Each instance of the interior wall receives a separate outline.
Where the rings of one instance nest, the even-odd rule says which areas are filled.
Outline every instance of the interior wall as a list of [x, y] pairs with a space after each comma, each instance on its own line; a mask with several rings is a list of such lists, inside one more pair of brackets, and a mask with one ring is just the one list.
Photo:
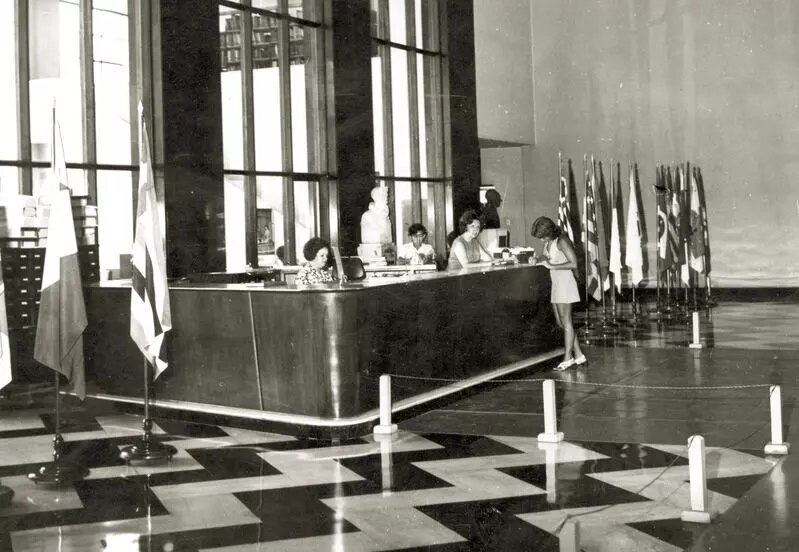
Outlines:
[[[481, 137], [512, 140], [532, 137], [533, 146], [524, 162], [524, 217], [527, 222], [539, 214], [556, 215], [557, 157], [559, 151], [580, 166], [583, 154], [592, 154], [606, 163], [613, 157], [625, 166], [630, 159], [639, 163], [644, 207], [650, 233], [654, 232], [654, 165], [689, 160], [703, 169], [709, 215], [714, 286], [799, 286], [799, 90], [799, 5], [791, 0], [751, 0], [747, 2], [668, 0], [505, 0], [475, 3], [476, 25], [478, 84], [478, 122]], [[528, 112], [534, 98], [534, 115]]]

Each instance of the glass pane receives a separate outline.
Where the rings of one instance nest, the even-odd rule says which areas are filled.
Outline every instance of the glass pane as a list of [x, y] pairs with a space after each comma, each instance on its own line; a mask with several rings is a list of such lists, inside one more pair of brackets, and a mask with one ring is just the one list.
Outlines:
[[321, 22], [323, 18], [322, 9], [323, 2], [319, 0], [289, 0], [288, 5], [289, 15], [295, 17], [317, 22]]
[[282, 130], [280, 112], [280, 81], [278, 65], [278, 20], [270, 17], [260, 16], [257, 22], [253, 20], [253, 54], [254, 62], [253, 81], [255, 146], [257, 170], [283, 171], [282, 152]]
[[442, 99], [439, 78], [442, 60], [440, 56], [424, 55], [419, 67], [423, 67], [424, 71], [419, 77], [420, 87], [420, 138], [424, 137], [420, 145], [420, 156], [423, 176], [434, 177], [443, 177], [443, 158], [442, 125], [441, 117], [443, 112]]
[[0, 194], [17, 194], [20, 192], [19, 171], [18, 167], [0, 166]]
[[[53, 181], [53, 171], [49, 168], [32, 168], [32, 195], [50, 194], [53, 189], [52, 183]], [[88, 188], [85, 171], [82, 169], [67, 169], [67, 175], [68, 185], [73, 196], [84, 196], [88, 195]]]
[[412, 45], [422, 49], [424, 43], [423, 36], [424, 29], [423, 22], [423, 8], [422, 4], [427, 3], [420, 0], [414, 0], [415, 33], [415, 43]]
[[261, 9], [277, 12], [279, 11], [279, 0], [252, 0], [252, 6]]
[[226, 262], [226, 269], [230, 272], [236, 272], [244, 270], [246, 266], [245, 227], [244, 177], [239, 175], [224, 175], [224, 215]]
[[[15, 41], [16, 27], [14, 2], [0, 2], [0, 119], [3, 123], [4, 132], [0, 132], [0, 159], [12, 160], [18, 158], [18, 146], [16, 130], [18, 126], [16, 83], [16, 48]], [[16, 176], [12, 179], [7, 178], [7, 173], [4, 167], [0, 172], [0, 188], [4, 193], [7, 189], [9, 180], [16, 180]], [[11, 169], [16, 175], [16, 169]]]
[[397, 243], [402, 243], [407, 240], [409, 226], [415, 222], [412, 218], [411, 191], [411, 183], [404, 181], [398, 181], [394, 183], [395, 201], [395, 211], [396, 215], [395, 228], [395, 234]]
[[413, 124], [418, 124], [419, 148], [420, 176], [424, 177], [428, 177], [427, 150], [427, 108], [426, 104], [428, 99], [425, 93], [425, 82], [424, 78], [425, 72], [424, 68], [425, 56], [416, 53], [417, 91], [418, 121]]
[[312, 237], [319, 236], [320, 231], [319, 226], [319, 203], [318, 182], [294, 181], [295, 222], [296, 256], [297, 260], [304, 260], [302, 252], [304, 244]]
[[257, 180], [256, 192], [257, 196], [256, 205], [256, 230], [258, 254], [258, 266], [273, 266], [279, 262], [284, 262], [285, 256], [283, 183], [282, 177], [275, 177], [259, 176]]
[[[93, 9], [94, 78], [96, 110], [96, 125], [97, 159], [99, 163], [115, 164], [131, 164], [131, 156], [129, 88], [129, 57], [128, 18], [123, 12]], [[126, 10], [126, 2], [113, 2], [106, 0], [105, 5], [121, 4], [118, 8]]]
[[386, 175], [384, 140], [384, 130], [385, 122], [383, 118], [383, 101], [384, 91], [382, 75], [382, 71], [383, 61], [381, 57], [387, 49], [381, 45], [378, 49], [379, 55], [371, 57], [372, 65], [372, 93], [373, 107], [374, 141], [375, 171], [377, 175]]
[[290, 24], [290, 65], [292, 121], [293, 166], [294, 172], [320, 172], [319, 163], [319, 153], [315, 147], [322, 137], [320, 112], [322, 102], [321, 87], [316, 70], [321, 34], [318, 29]]
[[383, 38], [380, 33], [379, 20], [379, 13], [378, 15], [379, 5], [378, 0], [370, 0], [370, 36], [374, 38]]
[[131, 254], [133, 239], [133, 223], [132, 174], [128, 171], [98, 171], [97, 178], [97, 193], [99, 245], [99, 258], [101, 279], [120, 277], [120, 255]]
[[220, 32], [221, 82], [223, 136], [223, 147], [224, 169], [245, 169], [243, 162], [244, 149], [243, 130], [243, 112], [242, 77], [240, 69], [241, 35], [241, 12], [224, 7], [220, 7]]
[[[439, 185], [423, 182], [421, 184], [421, 210], [422, 216], [421, 223], [428, 229], [428, 236], [427, 243], [431, 244], [435, 249], [436, 239], [435, 231], [436, 229], [435, 223], [436, 219], [434, 193], [436, 186], [441, 186]], [[438, 253], [444, 253], [436, 251]]]
[[407, 44], [406, 17], [406, 0], [388, 0], [389, 4], [390, 41], [402, 44]]
[[34, 161], [49, 161], [52, 129], [52, 109], [55, 102], [64, 142], [66, 162], [83, 162], [82, 98], [80, 84], [80, 56], [79, 41], [80, 14], [78, 5], [54, 0], [40, 0], [30, 5], [30, 34], [29, 38], [30, 58], [30, 108], [32, 153]]
[[393, 174], [399, 176], [411, 176], [409, 121], [408, 73], [407, 52], [403, 50], [391, 48], [391, 81], [394, 153], [394, 169]]

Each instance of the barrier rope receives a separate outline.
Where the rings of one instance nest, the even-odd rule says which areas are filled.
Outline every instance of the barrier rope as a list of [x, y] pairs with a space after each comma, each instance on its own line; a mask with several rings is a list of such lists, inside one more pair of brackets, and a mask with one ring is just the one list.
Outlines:
[[[516, 383], [520, 382], [537, 383], [541, 383], [550, 379], [559, 383], [588, 386], [633, 389], [674, 390], [684, 391], [687, 390], [714, 390], [737, 389], [766, 388], [771, 387], [772, 384], [743, 384], [716, 386], [665, 386], [645, 385], [623, 384], [571, 381], [567, 379], [543, 378], [534, 378], [532, 379], [522, 378], [516, 379], [487, 379], [478, 383]], [[390, 374], [386, 374], [395, 379], [434, 381], [454, 383], [462, 383], [464, 380], [453, 378], [444, 378]], [[468, 387], [464, 383], [458, 387]]]

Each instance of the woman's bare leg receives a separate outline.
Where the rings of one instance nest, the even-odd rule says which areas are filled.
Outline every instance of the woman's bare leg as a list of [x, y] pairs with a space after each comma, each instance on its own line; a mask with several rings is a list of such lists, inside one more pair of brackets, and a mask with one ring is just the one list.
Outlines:
[[552, 303], [552, 306], [555, 317], [556, 322], [559, 328], [563, 329], [564, 328], [559, 311], [559, 305], [555, 303]]
[[576, 336], [574, 330], [571, 319], [571, 304], [563, 304], [559, 303], [555, 305], [559, 320], [564, 331], [564, 360], [569, 360], [573, 358], [573, 350]]

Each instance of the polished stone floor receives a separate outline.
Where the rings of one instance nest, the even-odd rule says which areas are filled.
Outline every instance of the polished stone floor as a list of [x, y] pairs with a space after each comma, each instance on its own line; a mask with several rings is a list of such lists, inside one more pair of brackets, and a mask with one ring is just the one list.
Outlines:
[[[157, 418], [156, 435], [179, 450], [171, 464], [134, 468], [121, 462], [117, 451], [139, 433], [140, 418], [108, 409], [86, 409], [68, 400], [62, 425], [68, 457], [92, 469], [86, 480], [58, 489], [35, 486], [25, 475], [51, 458], [53, 422], [47, 388], [11, 389], [0, 401], [0, 483], [16, 492], [10, 507], [0, 509], [0, 551], [175, 550], [275, 551], [372, 550], [489, 551], [534, 550], [639, 551], [712, 550], [716, 551], [795, 550], [799, 535], [795, 522], [799, 507], [799, 466], [793, 457], [765, 456], [762, 446], [769, 441], [769, 385], [782, 385], [784, 425], [789, 442], [799, 421], [794, 405], [799, 385], [799, 310], [796, 303], [724, 303], [701, 315], [703, 349], [690, 349], [691, 327], [683, 323], [649, 322], [619, 328], [616, 335], [592, 336], [586, 348], [589, 364], [560, 373], [551, 371], [553, 362], [485, 386], [400, 423], [400, 434], [393, 439], [377, 441], [371, 436], [340, 442], [305, 441], [264, 431]], [[721, 515], [709, 526], [680, 522], [680, 513], [690, 506], [686, 440], [692, 435], [703, 435], [707, 445], [708, 507]], [[564, 443], [540, 444], [535, 437], [543, 430], [541, 379], [556, 379], [557, 410]]]

